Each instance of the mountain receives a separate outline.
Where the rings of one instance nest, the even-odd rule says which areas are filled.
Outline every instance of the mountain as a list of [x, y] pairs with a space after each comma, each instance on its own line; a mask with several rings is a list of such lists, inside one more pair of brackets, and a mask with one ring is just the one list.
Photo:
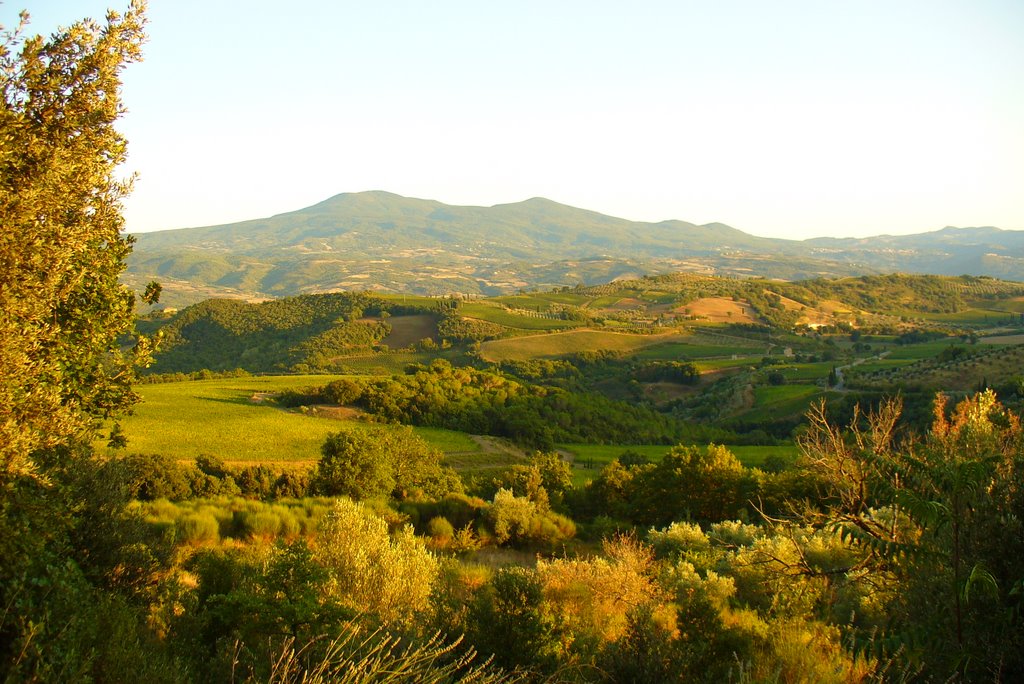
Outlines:
[[363, 290], [425, 294], [453, 293], [495, 295], [536, 288], [542, 289], [676, 271], [789, 279], [865, 274], [895, 271], [985, 275], [1024, 280], [1024, 232], [994, 229], [947, 229], [923, 235], [858, 239], [818, 239], [798, 241], [757, 237], [720, 223], [697, 225], [682, 221], [634, 222], [538, 198], [490, 207], [456, 206], [379, 191], [340, 194], [305, 209], [241, 223], [139, 234], [125, 279], [133, 288], [154, 279], [163, 283], [166, 304], [178, 305], [216, 296], [257, 299], [342, 290]]

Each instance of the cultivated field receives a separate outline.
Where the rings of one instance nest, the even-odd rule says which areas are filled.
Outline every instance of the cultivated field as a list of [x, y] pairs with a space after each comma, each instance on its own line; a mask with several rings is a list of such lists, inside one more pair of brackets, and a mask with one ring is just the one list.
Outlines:
[[[273, 465], [310, 465], [319, 458], [321, 445], [328, 434], [337, 431], [341, 425], [359, 428], [367, 423], [327, 416], [336, 414], [315, 411], [283, 410], [267, 400], [267, 395], [326, 383], [341, 376], [318, 375], [232, 378], [143, 385], [137, 389], [144, 399], [136, 408], [134, 414], [123, 419], [122, 425], [129, 441], [127, 451], [131, 453], [158, 453], [182, 460], [191, 460], [202, 454], [214, 455], [232, 464], [266, 463]], [[464, 460], [485, 460], [488, 453], [466, 434], [434, 428], [413, 428], [417, 434], [443, 452], [457, 454]]]
[[756, 314], [746, 302], [738, 301], [723, 297], [709, 297], [695, 300], [676, 310], [680, 313], [686, 313], [697, 318], [720, 323], [752, 323], [757, 322]]
[[677, 332], [645, 335], [585, 329], [576, 331], [529, 336], [489, 341], [481, 344], [481, 355], [486, 361], [497, 362], [512, 360], [520, 361], [538, 358], [548, 358], [583, 351], [602, 351], [633, 352], [643, 348], [679, 340], [688, 337], [688, 333]]
[[409, 347], [426, 338], [437, 339], [437, 329], [436, 318], [432, 315], [410, 315], [406, 316], [393, 316], [386, 320], [393, 330], [380, 342], [392, 349], [401, 349]]

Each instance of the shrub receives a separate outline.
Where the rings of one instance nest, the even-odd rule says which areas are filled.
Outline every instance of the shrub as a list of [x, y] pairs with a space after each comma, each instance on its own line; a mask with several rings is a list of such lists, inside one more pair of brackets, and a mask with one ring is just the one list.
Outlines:
[[273, 498], [301, 498], [308, 495], [310, 488], [310, 478], [308, 473], [301, 471], [285, 471], [281, 473], [273, 484], [271, 490], [271, 494]]
[[270, 497], [276, 480], [275, 474], [265, 464], [244, 467], [238, 474], [236, 481], [241, 494], [261, 499], [266, 499]]
[[276, 536], [281, 530], [282, 525], [281, 518], [276, 514], [270, 511], [263, 511], [255, 513], [247, 513], [242, 516], [242, 532], [247, 536], [272, 538]]
[[455, 530], [451, 523], [444, 517], [438, 516], [431, 519], [427, 525], [427, 532], [429, 536], [439, 543], [446, 543], [453, 539], [455, 534]]
[[202, 513], [191, 513], [179, 517], [176, 522], [177, 537], [181, 542], [194, 545], [217, 542], [220, 537], [218, 520], [211, 515]]
[[489, 521], [497, 543], [501, 544], [525, 540], [529, 533], [531, 520], [536, 512], [536, 505], [525, 497], [517, 497], [508, 489], [498, 489], [488, 513]]
[[150, 501], [158, 499], [181, 500], [188, 498], [192, 495], [192, 489], [185, 469], [168, 456], [152, 454], [133, 454], [111, 462], [111, 467], [119, 467], [123, 468], [128, 480], [130, 496], [141, 500]]
[[417, 613], [428, 609], [431, 590], [439, 571], [438, 560], [427, 551], [421, 539], [415, 537], [409, 525], [391, 537], [385, 520], [368, 512], [364, 506], [341, 498], [321, 524], [315, 551], [316, 557], [328, 570], [331, 576], [332, 598], [357, 609], [374, 613], [386, 623], [413, 624]]

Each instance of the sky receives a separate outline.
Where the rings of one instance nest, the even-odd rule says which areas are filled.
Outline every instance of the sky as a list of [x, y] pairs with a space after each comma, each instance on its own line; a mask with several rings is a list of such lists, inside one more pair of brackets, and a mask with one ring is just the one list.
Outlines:
[[[455, 204], [487, 206], [538, 197], [639, 221], [722, 222], [756, 235], [789, 238], [917, 233], [954, 225], [1024, 229], [1024, 3], [1019, 0], [664, 0], [610, 1], [292, 0], [150, 0], [146, 58], [123, 73], [126, 113], [119, 126], [131, 146], [126, 170], [139, 174], [133, 194], [124, 202], [128, 230], [135, 232], [226, 223], [297, 210], [339, 193], [379, 190]], [[126, 0], [3, 0], [0, 23], [12, 27], [21, 8], [33, 15], [29, 32], [49, 34], [59, 26], [128, 6]]]

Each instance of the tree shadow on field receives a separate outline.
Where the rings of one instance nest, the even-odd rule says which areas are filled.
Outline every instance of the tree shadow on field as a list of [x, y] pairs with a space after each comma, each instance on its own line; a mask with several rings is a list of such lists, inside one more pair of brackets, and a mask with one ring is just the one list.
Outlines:
[[262, 404], [253, 401], [248, 397], [238, 397], [226, 398], [203, 396], [196, 396], [195, 399], [206, 402], [211, 402], [238, 405], [253, 407], [258, 407]]

